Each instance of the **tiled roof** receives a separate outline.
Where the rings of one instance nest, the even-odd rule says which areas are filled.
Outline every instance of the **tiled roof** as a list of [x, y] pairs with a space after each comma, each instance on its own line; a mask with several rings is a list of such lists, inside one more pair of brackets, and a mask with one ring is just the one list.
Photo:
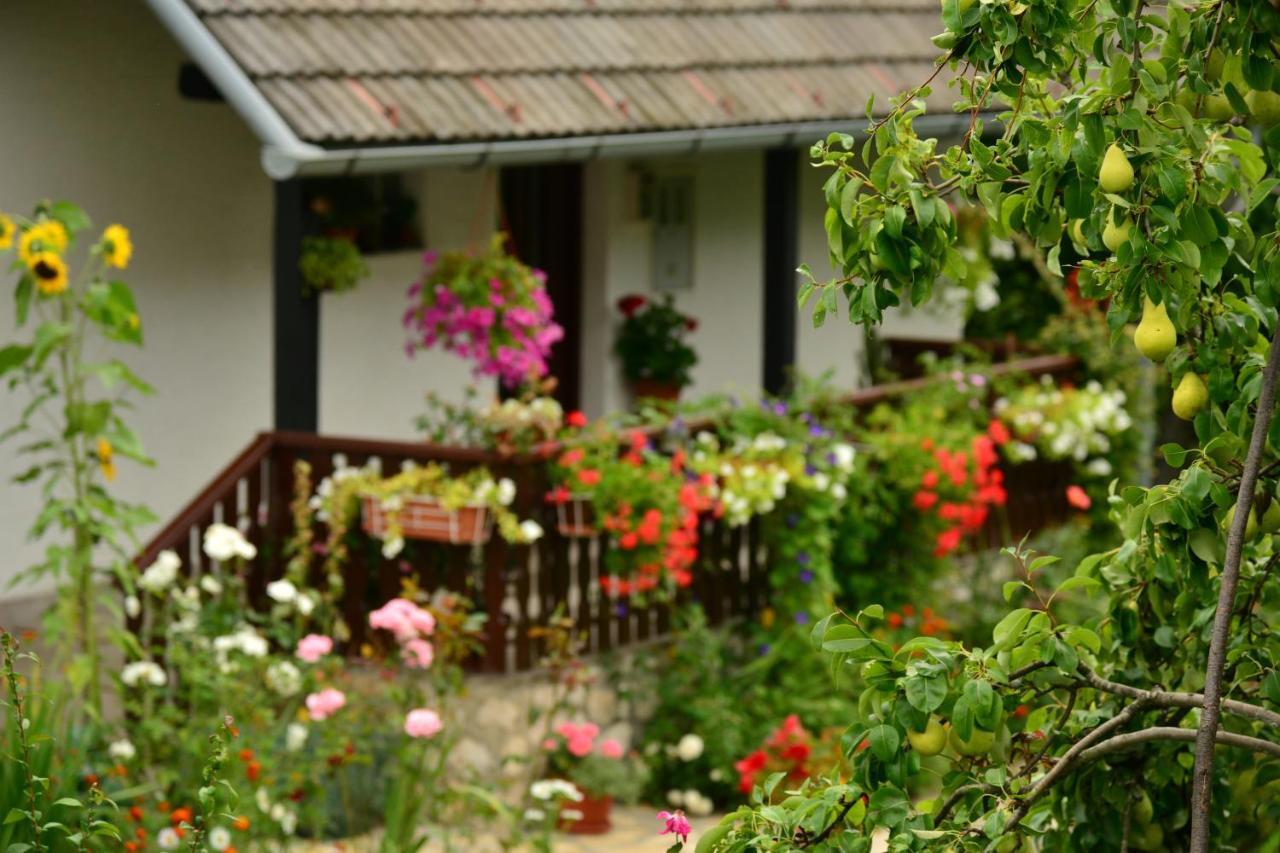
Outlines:
[[[928, 37], [942, 29], [936, 0], [326, 0], [187, 0], [189, 5], [301, 139], [323, 145], [365, 145], [555, 137], [844, 119], [860, 117], [871, 94], [882, 108], [893, 95], [926, 79], [938, 54]], [[938, 85], [930, 107], [947, 109], [952, 97]]]

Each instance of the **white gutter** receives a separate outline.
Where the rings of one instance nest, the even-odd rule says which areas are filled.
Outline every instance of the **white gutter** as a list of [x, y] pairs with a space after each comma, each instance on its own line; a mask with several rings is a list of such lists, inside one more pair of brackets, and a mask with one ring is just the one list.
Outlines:
[[[807, 145], [834, 131], [856, 133], [868, 127], [865, 119], [595, 135], [561, 138], [328, 149], [301, 140], [184, 0], [147, 0], [149, 6], [262, 142], [261, 162], [265, 173], [275, 181], [304, 176], [375, 173], [431, 167], [474, 167], [503, 164], [582, 161], [599, 158], [686, 156], [705, 151]], [[968, 126], [968, 115], [925, 115], [914, 122], [922, 133], [941, 136]]]

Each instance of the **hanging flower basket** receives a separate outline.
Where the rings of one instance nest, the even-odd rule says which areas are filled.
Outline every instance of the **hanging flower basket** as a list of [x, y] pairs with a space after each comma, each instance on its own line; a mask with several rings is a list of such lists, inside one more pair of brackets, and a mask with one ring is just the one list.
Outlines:
[[[488, 542], [492, 533], [493, 519], [486, 506], [465, 506], [455, 509], [445, 509], [437, 498], [426, 496], [404, 496], [399, 509], [393, 511], [403, 538], [462, 545], [481, 545]], [[363, 528], [370, 535], [381, 538], [387, 532], [389, 512], [384, 506], [384, 502], [375, 496], [365, 495], [363, 499]]]
[[561, 535], [571, 538], [589, 538], [596, 534], [594, 509], [589, 496], [584, 494], [571, 494], [568, 499], [556, 504], [557, 522], [557, 530]]

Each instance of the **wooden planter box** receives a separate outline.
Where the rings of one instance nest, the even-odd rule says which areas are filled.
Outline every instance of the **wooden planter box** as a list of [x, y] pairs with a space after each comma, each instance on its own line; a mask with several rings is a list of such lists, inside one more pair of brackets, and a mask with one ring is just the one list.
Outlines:
[[[481, 545], [488, 542], [492, 531], [492, 519], [486, 507], [464, 507], [454, 510], [448, 510], [442, 507], [436, 498], [409, 496], [404, 498], [403, 507], [396, 513], [403, 538], [461, 545]], [[387, 530], [388, 516], [379, 498], [365, 495], [362, 499], [362, 513], [363, 529], [372, 536], [381, 538]]]
[[557, 529], [560, 534], [569, 538], [588, 538], [594, 536], [597, 532], [594, 523], [594, 508], [589, 497], [582, 495], [571, 495], [567, 501], [556, 504], [557, 524]]

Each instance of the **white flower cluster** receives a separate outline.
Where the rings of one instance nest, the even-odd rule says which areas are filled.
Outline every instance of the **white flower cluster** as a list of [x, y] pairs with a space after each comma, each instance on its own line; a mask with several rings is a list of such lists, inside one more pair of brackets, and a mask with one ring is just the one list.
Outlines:
[[1047, 375], [1039, 385], [1028, 385], [1011, 396], [996, 401], [994, 411], [1011, 431], [1015, 439], [1006, 445], [1005, 452], [1012, 461], [1029, 461], [1041, 456], [1053, 460], [1072, 460], [1086, 464], [1086, 470], [1099, 476], [1111, 474], [1111, 464], [1100, 456], [1112, 450], [1111, 439], [1132, 426], [1132, 419], [1124, 407], [1126, 400], [1124, 392], [1118, 389], [1105, 389], [1095, 380], [1080, 388], [1058, 388]]
[[230, 652], [237, 651], [248, 657], [257, 658], [265, 657], [269, 650], [268, 642], [253, 628], [247, 624], [241, 624], [234, 632], [214, 638], [212, 643], [217, 663], [223, 672], [233, 672], [236, 666], [230, 657]]
[[293, 583], [286, 579], [279, 579], [266, 585], [266, 592], [269, 598], [281, 605], [290, 606], [303, 616], [309, 616], [313, 611], [317, 602], [313, 593], [299, 591]]
[[380, 476], [382, 469], [381, 459], [375, 456], [369, 458], [363, 467], [351, 466], [345, 454], [338, 454], [332, 456], [333, 472], [321, 480], [309, 502], [309, 507], [315, 512], [317, 520], [328, 523], [330, 516], [330, 501], [337, 483], [350, 478], [367, 474]]
[[236, 558], [253, 561], [257, 555], [257, 549], [253, 544], [249, 543], [240, 530], [227, 524], [216, 523], [211, 525], [205, 530], [203, 540], [203, 550], [206, 555], [217, 562], [226, 562]]
[[692, 816], [706, 816], [712, 814], [714, 810], [714, 804], [712, 800], [695, 789], [667, 791], [667, 802], [674, 807], [685, 809]]
[[127, 762], [136, 756], [137, 752], [135, 747], [130, 740], [126, 738], [120, 740], [114, 741], [108, 745], [108, 752], [109, 756], [118, 762]]
[[268, 792], [265, 788], [259, 787], [255, 795], [255, 801], [259, 810], [270, 817], [279, 827], [282, 833], [287, 836], [291, 836], [296, 832], [298, 818], [296, 812], [282, 803], [272, 803]]
[[164, 686], [168, 680], [165, 671], [156, 663], [144, 660], [126, 664], [121, 671], [121, 680], [126, 686], [133, 687], [144, 683], [157, 687]]
[[158, 555], [156, 560], [143, 572], [139, 579], [138, 584], [142, 589], [156, 595], [162, 595], [176, 581], [182, 562], [174, 550], [164, 550]]
[[511, 432], [533, 428], [546, 437], [554, 436], [563, 424], [564, 413], [560, 403], [553, 398], [539, 396], [526, 403], [518, 398], [510, 398], [501, 402], [493, 401], [478, 413], [479, 420], [489, 432], [496, 433]]
[[566, 799], [573, 802], [579, 802], [583, 800], [584, 796], [576, 786], [566, 780], [558, 779], [541, 779], [532, 783], [530, 787], [530, 793], [535, 799], [543, 801], [550, 801], [554, 799]]
[[705, 745], [701, 737], [694, 733], [687, 733], [676, 744], [667, 746], [667, 753], [685, 762], [690, 762], [699, 758], [703, 753]]
[[265, 672], [265, 681], [268, 687], [279, 696], [286, 698], [297, 695], [302, 689], [303, 681], [301, 672], [293, 663], [287, 660], [281, 660], [270, 665]]

